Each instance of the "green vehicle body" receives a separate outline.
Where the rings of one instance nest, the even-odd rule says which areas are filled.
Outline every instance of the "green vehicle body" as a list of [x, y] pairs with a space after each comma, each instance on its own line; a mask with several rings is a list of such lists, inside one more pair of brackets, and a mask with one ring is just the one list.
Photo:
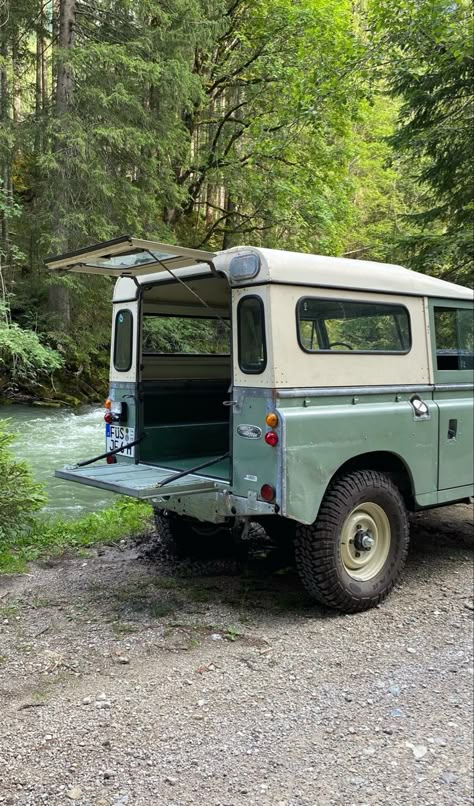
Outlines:
[[[467, 289], [392, 266], [242, 247], [211, 254], [158, 244], [154, 246], [128, 238], [50, 260], [52, 269], [107, 273], [118, 277], [114, 303], [114, 329], [119, 311], [129, 310], [133, 319], [132, 366], [124, 372], [114, 367], [114, 342], [112, 346], [110, 400], [122, 407], [120, 425], [141, 437], [131, 456], [116, 452], [114, 464], [96, 463], [56, 471], [59, 477], [149, 500], [155, 508], [210, 524], [277, 516], [302, 524], [314, 524], [330, 483], [341, 474], [367, 468], [391, 475], [402, 492], [408, 509], [414, 510], [465, 500], [474, 494], [472, 330], [460, 347], [442, 351], [436, 343], [437, 312], [448, 329], [451, 311], [473, 312], [472, 293]], [[140, 345], [147, 293], [160, 311], [160, 288], [176, 289], [176, 302], [166, 302], [184, 315], [188, 303], [194, 312], [200, 301], [186, 294], [186, 282], [203, 289], [206, 283], [225, 283], [228, 290], [228, 317], [232, 331], [232, 346], [225, 378], [217, 358], [209, 358], [212, 378], [204, 377], [208, 361], [195, 358], [199, 377], [182, 377], [179, 361], [187, 368], [191, 358], [155, 358], [165, 377], [146, 378], [147, 359]], [[312, 351], [303, 345], [303, 328], [297, 313], [308, 298], [309, 306], [354, 303], [395, 306], [408, 312], [409, 331], [403, 351], [360, 349], [348, 345]], [[245, 297], [259, 297], [264, 315], [265, 366], [262, 371], [245, 373], [240, 363], [239, 304]], [[228, 383], [220, 401], [229, 418], [215, 421], [206, 410], [206, 388], [214, 401]], [[138, 263], [136, 274], [133, 257], [149, 253], [157, 259]], [[277, 445], [268, 445], [265, 438], [270, 431], [277, 435]], [[229, 452], [228, 456], [198, 470], [194, 468]], [[265, 423], [269, 414], [276, 414], [275, 427]], [[270, 500], [262, 491], [265, 484], [274, 490]], [[233, 275], [234, 258], [242, 259]], [[123, 253], [131, 258], [119, 264]], [[203, 414], [193, 418], [194, 407]], [[160, 419], [164, 407], [169, 414]], [[176, 480], [171, 477], [190, 471]]]

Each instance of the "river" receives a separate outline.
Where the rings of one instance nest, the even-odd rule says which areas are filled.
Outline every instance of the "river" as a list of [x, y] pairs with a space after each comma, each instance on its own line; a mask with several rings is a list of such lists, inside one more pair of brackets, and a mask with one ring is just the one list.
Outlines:
[[11, 449], [15, 457], [27, 461], [36, 480], [44, 484], [48, 497], [48, 502], [44, 510], [45, 514], [71, 518], [99, 509], [111, 504], [117, 498], [114, 494], [79, 484], [66, 482], [54, 477], [54, 470], [83, 459], [91, 458], [105, 451], [105, 430], [103, 416], [104, 410], [98, 407], [85, 407], [76, 411], [64, 409], [44, 408], [17, 404], [0, 407], [0, 421], [9, 420], [9, 430], [16, 435]]

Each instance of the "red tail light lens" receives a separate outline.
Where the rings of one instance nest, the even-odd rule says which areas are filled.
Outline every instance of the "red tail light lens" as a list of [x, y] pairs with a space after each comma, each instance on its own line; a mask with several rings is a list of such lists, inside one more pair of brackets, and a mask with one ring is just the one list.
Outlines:
[[109, 424], [112, 423], [113, 419], [112, 413], [108, 412], [104, 415], [104, 418], [105, 422]]
[[117, 462], [117, 459], [115, 455], [110, 455], [106, 457], [106, 463], [109, 464], [113, 464]]
[[268, 502], [272, 501], [275, 497], [276, 492], [274, 488], [269, 484], [265, 484], [261, 487], [260, 494], [262, 499]]
[[269, 445], [273, 447], [277, 445], [278, 443], [278, 437], [277, 433], [273, 431], [270, 431], [265, 434], [265, 442]]

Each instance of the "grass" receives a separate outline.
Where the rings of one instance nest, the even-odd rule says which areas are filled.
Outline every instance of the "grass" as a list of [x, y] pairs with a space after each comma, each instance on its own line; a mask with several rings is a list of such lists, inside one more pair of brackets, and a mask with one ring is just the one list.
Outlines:
[[0, 539], [0, 573], [22, 573], [26, 568], [28, 563], [46, 557], [57, 556], [71, 550], [83, 556], [83, 552], [89, 547], [99, 544], [116, 542], [129, 535], [139, 534], [147, 527], [151, 514], [151, 507], [147, 504], [131, 499], [120, 499], [115, 505], [108, 509], [89, 514], [76, 520], [52, 519], [37, 518], [22, 533]]

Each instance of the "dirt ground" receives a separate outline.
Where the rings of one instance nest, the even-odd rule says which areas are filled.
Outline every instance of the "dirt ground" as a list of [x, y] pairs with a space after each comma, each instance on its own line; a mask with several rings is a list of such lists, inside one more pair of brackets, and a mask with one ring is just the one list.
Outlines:
[[472, 509], [466, 504], [416, 516], [412, 525], [412, 548], [402, 584], [381, 607], [359, 615], [343, 616], [313, 605], [306, 599], [292, 570], [277, 567], [271, 557], [256, 557], [243, 569], [230, 560], [192, 566], [149, 553], [146, 542], [102, 548], [86, 557], [67, 557], [32, 567], [27, 575], [0, 577], [0, 803], [21, 805], [146, 806], [193, 804], [299, 806], [357, 806], [380, 804], [455, 805], [472, 803], [472, 686], [473, 546]]

